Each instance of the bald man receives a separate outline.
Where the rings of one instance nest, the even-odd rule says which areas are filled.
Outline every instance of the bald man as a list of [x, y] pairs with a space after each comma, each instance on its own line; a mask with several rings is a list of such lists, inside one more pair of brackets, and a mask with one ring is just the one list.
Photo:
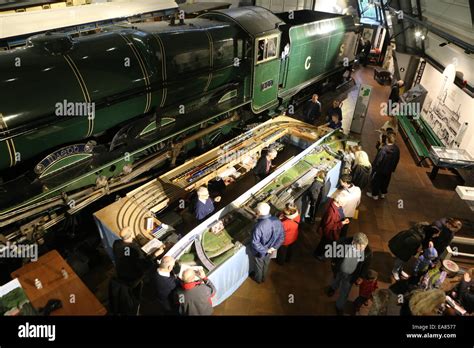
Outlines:
[[176, 310], [172, 296], [172, 295], [175, 290], [179, 285], [179, 281], [173, 272], [173, 269], [175, 265], [175, 259], [171, 256], [164, 256], [161, 260], [156, 274], [155, 281], [156, 288], [157, 294], [157, 298], [165, 313], [166, 314], [173, 314]]
[[180, 315], [188, 316], [191, 315], [212, 315], [213, 311], [212, 302], [212, 298], [216, 294], [216, 289], [212, 283], [207, 277], [202, 269], [198, 270], [190, 268], [183, 272], [181, 285], [177, 290], [175, 295], [178, 306], [178, 311]]
[[137, 285], [142, 280], [145, 275], [145, 273], [152, 270], [154, 265], [155, 264], [151, 258], [147, 257], [138, 244], [134, 240], [134, 231], [129, 227], [125, 227], [120, 232], [121, 239], [116, 240], [113, 245], [113, 251], [115, 263], [117, 278], [132, 287]]

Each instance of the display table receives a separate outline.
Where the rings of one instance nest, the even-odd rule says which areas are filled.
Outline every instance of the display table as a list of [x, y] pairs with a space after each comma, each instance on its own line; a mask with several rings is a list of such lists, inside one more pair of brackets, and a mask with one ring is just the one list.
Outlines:
[[225, 207], [209, 217], [178, 241], [166, 254], [175, 258], [179, 267], [202, 267], [216, 288], [216, 294], [212, 301], [213, 306], [217, 306], [224, 301], [237, 290], [255, 268], [254, 261], [250, 248], [251, 233], [256, 220], [253, 214], [256, 203], [265, 201], [274, 209], [273, 214], [282, 209], [287, 202], [297, 199], [312, 182], [318, 170], [323, 170], [327, 172], [326, 180], [331, 194], [337, 187], [341, 170], [341, 162], [338, 151], [343, 149], [342, 133], [340, 138], [337, 132], [332, 132], [309, 146], [299, 154], [293, 157], [280, 166], [276, 170]]
[[[50, 299], [59, 299], [62, 303], [62, 308], [53, 311], [50, 315], [105, 315], [107, 311], [90, 290], [85, 285], [74, 271], [55, 249], [38, 258], [37, 262], [31, 262], [11, 273], [11, 278], [18, 278], [24, 290], [32, 305], [37, 309], [44, 307]], [[39, 279], [43, 287], [42, 289], [37, 289], [35, 285], [35, 279]], [[68, 274], [68, 279], [64, 278], [61, 271], [64, 268]]]
[[432, 146], [430, 150], [430, 157], [434, 165], [429, 177], [433, 180], [435, 179], [438, 173], [440, 167], [445, 168], [470, 168], [474, 167], [474, 157], [467, 151], [463, 149], [453, 148], [448, 148], [437, 146]]

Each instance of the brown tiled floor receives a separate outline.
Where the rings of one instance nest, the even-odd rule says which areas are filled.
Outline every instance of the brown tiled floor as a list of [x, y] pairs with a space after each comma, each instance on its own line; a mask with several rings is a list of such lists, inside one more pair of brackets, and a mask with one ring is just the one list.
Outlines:
[[[363, 232], [367, 234], [374, 253], [372, 268], [379, 272], [379, 287], [384, 288], [390, 284], [390, 272], [393, 259], [388, 250], [387, 242], [396, 233], [419, 221], [431, 221], [444, 216], [456, 216], [462, 218], [472, 218], [472, 213], [464, 203], [457, 196], [454, 189], [458, 182], [456, 177], [447, 171], [441, 171], [434, 184], [428, 177], [429, 168], [418, 167], [403, 141], [399, 135], [398, 142], [401, 152], [401, 160], [396, 172], [392, 178], [388, 196], [385, 200], [374, 201], [363, 194], [359, 219], [351, 223], [349, 234]], [[299, 238], [297, 242], [294, 257], [290, 264], [281, 267], [272, 261], [266, 283], [259, 285], [249, 279], [228, 299], [214, 310], [216, 315], [335, 315], [334, 305], [336, 297], [330, 298], [326, 297], [323, 290], [332, 281], [329, 262], [321, 263], [312, 258], [312, 251], [316, 246], [319, 238], [314, 231], [315, 227], [302, 224]], [[374, 86], [367, 118], [361, 139], [361, 143], [372, 159], [375, 155], [375, 145], [378, 135], [375, 131], [386, 121], [379, 113], [381, 103], [386, 101], [389, 93], [389, 87], [383, 87], [374, 82], [372, 68], [362, 68], [354, 74], [357, 84], [365, 83]], [[358, 288], [354, 286], [348, 299], [352, 300], [357, 296]], [[399, 207], [402, 202], [403, 208]]]

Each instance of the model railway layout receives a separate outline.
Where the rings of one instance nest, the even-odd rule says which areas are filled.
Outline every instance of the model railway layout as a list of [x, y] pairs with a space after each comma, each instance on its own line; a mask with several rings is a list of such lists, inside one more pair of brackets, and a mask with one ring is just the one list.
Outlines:
[[[288, 161], [284, 171], [275, 176], [257, 191], [251, 190], [243, 195], [243, 201], [234, 202], [222, 211], [211, 217], [204, 223], [207, 227], [200, 229], [202, 225], [195, 228], [203, 232], [194, 234], [191, 241], [180, 242], [169, 253], [178, 259], [179, 264], [184, 267], [195, 266], [202, 266], [207, 273], [211, 273], [217, 267], [234, 255], [239, 249], [246, 246], [250, 241], [253, 226], [255, 222], [254, 209], [259, 202], [268, 202], [272, 208], [272, 215], [282, 210], [287, 202], [294, 201], [310, 186], [319, 171], [329, 172], [337, 169], [342, 157], [342, 153], [345, 149], [345, 138], [343, 134], [336, 131], [325, 138], [299, 159]], [[339, 177], [339, 173], [335, 173], [335, 177]]]
[[129, 226], [148, 239], [154, 238], [153, 232], [146, 229], [145, 220], [152, 217], [158, 230], [162, 223], [154, 216], [161, 211], [177, 201], [186, 197], [190, 192], [231, 169], [243, 175], [252, 168], [246, 161], [251, 160], [264, 148], [286, 137], [296, 137], [310, 143], [327, 134], [327, 130], [314, 127], [286, 116], [279, 116], [260, 125], [250, 130], [238, 137], [204, 154], [188, 161], [184, 164], [137, 188], [130, 192], [123, 198], [95, 213], [96, 218], [100, 219], [112, 232], [118, 235], [122, 228]]

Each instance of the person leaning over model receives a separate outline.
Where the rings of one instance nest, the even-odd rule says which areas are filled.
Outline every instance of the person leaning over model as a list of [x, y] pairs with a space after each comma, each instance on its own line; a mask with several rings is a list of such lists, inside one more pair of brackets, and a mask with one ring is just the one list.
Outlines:
[[372, 177], [371, 184], [372, 192], [367, 192], [367, 196], [377, 200], [379, 197], [383, 199], [388, 192], [388, 187], [390, 183], [392, 173], [396, 170], [400, 157], [400, 151], [398, 147], [395, 143], [395, 135], [392, 133], [387, 136], [387, 144], [382, 147], [377, 154], [372, 166]]
[[271, 256], [282, 244], [284, 240], [284, 230], [282, 222], [277, 218], [270, 215], [270, 206], [266, 203], [262, 202], [257, 205], [255, 212], [257, 219], [257, 221], [253, 228], [252, 234], [251, 249], [255, 263], [255, 269], [253, 279], [258, 283], [264, 282], [268, 269], [271, 257]]
[[[343, 315], [346, 302], [353, 284], [360, 285], [363, 279], [368, 277], [372, 256], [372, 252], [368, 244], [368, 239], [366, 235], [362, 233], [357, 233], [352, 237], [344, 238], [339, 241], [333, 251], [334, 255], [332, 263], [333, 266], [334, 278], [331, 284], [326, 291], [329, 297], [333, 296], [339, 288], [339, 296], [336, 302], [336, 311], [338, 315]], [[338, 252], [338, 246], [342, 248], [342, 253]]]
[[[138, 285], [151, 270], [155, 270], [155, 263], [152, 258], [146, 255], [138, 244], [134, 240], [134, 235], [133, 230], [129, 227], [125, 227], [120, 232], [121, 239], [116, 240], [113, 244], [113, 252], [117, 277], [117, 279], [132, 287]], [[161, 248], [155, 252], [154, 256], [160, 255], [164, 250]]]
[[317, 213], [320, 206], [323, 201], [327, 196], [329, 192], [330, 188], [330, 182], [326, 182], [326, 171], [320, 170], [317, 174], [309, 188], [305, 192], [303, 196], [303, 205], [302, 214], [304, 217], [304, 222], [314, 224]]
[[293, 249], [294, 244], [298, 237], [298, 231], [301, 218], [297, 208], [294, 203], [287, 203], [284, 210], [278, 216], [283, 225], [284, 231], [284, 240], [277, 253], [277, 264], [283, 265], [291, 260]]
[[182, 275], [182, 282], [180, 287], [178, 287], [175, 293], [175, 302], [178, 307], [178, 313], [183, 316], [202, 315], [213, 315], [212, 299], [216, 293], [216, 289], [212, 282], [207, 278], [202, 268], [198, 271], [192, 268], [189, 268], [184, 271]]
[[[344, 214], [344, 218], [353, 219], [358, 217], [358, 212], [357, 208], [359, 207], [361, 200], [361, 189], [352, 183], [352, 176], [345, 174], [340, 177], [338, 189], [333, 193], [332, 198], [339, 198], [342, 205], [342, 209]], [[340, 237], [342, 238], [346, 237], [348, 232], [349, 224], [344, 224], [341, 230]]]
[[462, 223], [459, 219], [453, 218], [442, 218], [430, 224], [440, 233], [437, 236], [432, 238], [433, 243], [435, 248], [440, 256], [446, 251], [446, 249], [451, 243], [455, 235], [463, 227]]
[[277, 150], [270, 148], [264, 155], [264, 151], [262, 151], [262, 154], [253, 170], [256, 182], [257, 183], [264, 179], [264, 178], [268, 176], [272, 168], [273, 167], [272, 162], [277, 156]]

